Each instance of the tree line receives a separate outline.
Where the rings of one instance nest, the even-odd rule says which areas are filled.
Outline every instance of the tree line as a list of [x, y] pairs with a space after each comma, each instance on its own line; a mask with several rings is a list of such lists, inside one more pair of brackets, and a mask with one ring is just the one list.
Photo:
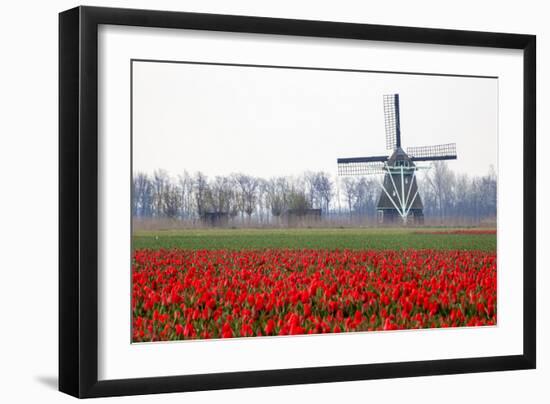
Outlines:
[[[207, 212], [221, 212], [234, 222], [262, 224], [276, 223], [288, 211], [305, 211], [309, 209], [321, 209], [323, 218], [344, 218], [351, 222], [362, 220], [376, 220], [376, 204], [381, 191], [378, 178], [372, 176], [358, 177], [334, 177], [325, 172], [305, 172], [297, 176], [281, 176], [266, 179], [247, 174], [238, 173], [222, 176], [209, 177], [200, 171], [193, 174], [185, 171], [175, 177], [160, 168], [152, 174], [138, 172], [133, 175], [132, 210], [134, 216], [140, 218], [163, 218], [178, 219], [192, 222], [198, 220]], [[497, 178], [493, 168], [485, 176], [470, 176], [453, 172], [445, 162], [435, 162], [427, 173], [417, 177], [419, 190], [424, 206], [424, 217], [443, 222], [453, 219], [475, 224], [487, 219], [494, 219], [496, 215]]]

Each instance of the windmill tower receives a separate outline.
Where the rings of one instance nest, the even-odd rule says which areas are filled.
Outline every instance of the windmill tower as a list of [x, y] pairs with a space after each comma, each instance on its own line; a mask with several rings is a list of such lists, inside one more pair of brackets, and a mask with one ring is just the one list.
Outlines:
[[378, 221], [385, 224], [392, 223], [423, 223], [424, 218], [422, 200], [419, 194], [416, 176], [418, 170], [428, 168], [420, 166], [416, 163], [426, 161], [449, 160], [457, 158], [456, 143], [429, 146], [409, 147], [406, 152], [402, 149], [401, 140], [400, 113], [399, 94], [383, 95], [384, 114], [386, 137], [386, 148], [392, 151], [390, 155], [364, 157], [338, 158], [338, 175], [343, 176], [385, 175], [380, 183], [382, 191], [377, 204]]

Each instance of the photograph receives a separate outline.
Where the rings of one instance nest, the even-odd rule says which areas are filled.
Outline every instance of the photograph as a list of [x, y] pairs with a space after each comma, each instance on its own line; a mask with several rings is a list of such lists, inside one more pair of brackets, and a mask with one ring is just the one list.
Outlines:
[[131, 343], [355, 332], [378, 332], [442, 328], [497, 326], [497, 269], [498, 77], [338, 69], [327, 67], [252, 65], [174, 60], [134, 59], [130, 61], [131, 161]]

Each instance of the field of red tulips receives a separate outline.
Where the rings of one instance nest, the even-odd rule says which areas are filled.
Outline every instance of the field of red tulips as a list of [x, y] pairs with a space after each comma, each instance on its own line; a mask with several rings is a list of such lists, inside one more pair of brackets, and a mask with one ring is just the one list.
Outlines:
[[134, 250], [132, 276], [133, 342], [305, 334], [424, 328], [495, 325], [497, 319], [496, 304], [497, 288], [496, 253], [492, 251], [411, 249], [395, 250], [265, 249], [241, 250], [219, 249], [208, 250], [143, 248]]

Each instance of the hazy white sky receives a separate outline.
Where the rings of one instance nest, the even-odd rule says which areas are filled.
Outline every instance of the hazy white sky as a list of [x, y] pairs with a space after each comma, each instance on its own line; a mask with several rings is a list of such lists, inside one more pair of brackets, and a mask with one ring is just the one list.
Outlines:
[[186, 170], [192, 173], [199, 170], [210, 176], [241, 172], [263, 177], [298, 174], [308, 170], [321, 170], [337, 175], [336, 158], [389, 154], [386, 149], [382, 98], [383, 94], [400, 93], [402, 145], [406, 147], [457, 142], [458, 160], [448, 162], [453, 171], [475, 175], [487, 174], [490, 165], [497, 166], [497, 138], [498, 80], [493, 78], [472, 78], [353, 72], [300, 70], [234, 66], [215, 66], [168, 63], [133, 62], [133, 170], [151, 173], [161, 167], [174, 176]]

